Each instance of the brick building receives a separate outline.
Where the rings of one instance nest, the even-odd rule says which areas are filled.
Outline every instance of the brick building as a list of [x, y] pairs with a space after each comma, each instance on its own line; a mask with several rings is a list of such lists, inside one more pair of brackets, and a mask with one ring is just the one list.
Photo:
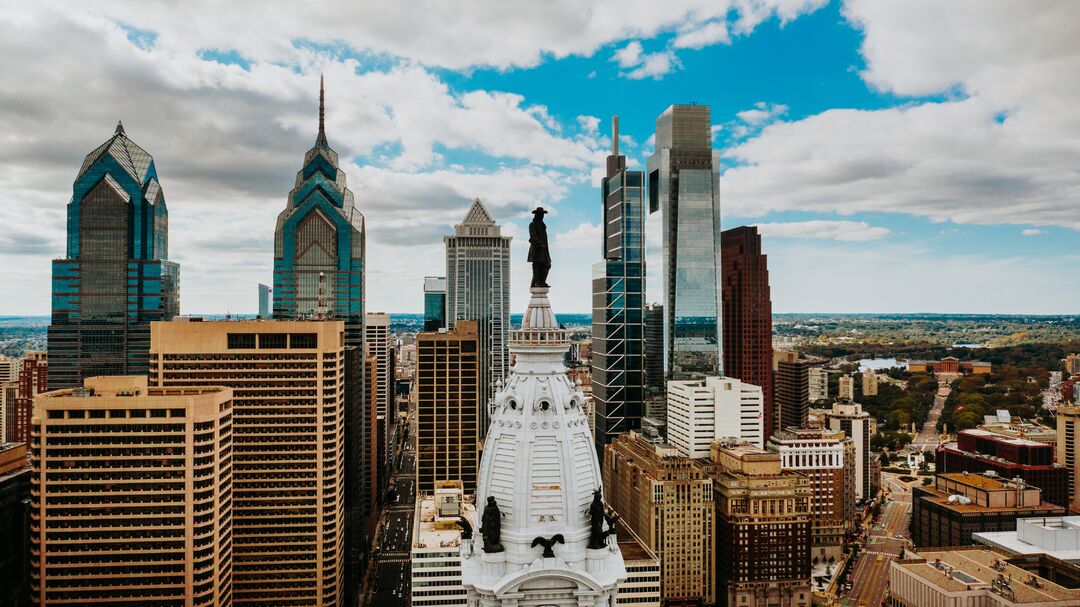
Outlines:
[[1066, 466], [1054, 463], [1054, 449], [1053, 445], [1026, 439], [1007, 436], [981, 429], [967, 429], [959, 432], [956, 442], [945, 443], [938, 447], [936, 454], [937, 471], [945, 473], [956, 472], [982, 473], [992, 470], [997, 476], [1007, 479], [1018, 478], [1042, 490], [1042, 501], [1068, 508], [1069, 494], [1069, 475]]

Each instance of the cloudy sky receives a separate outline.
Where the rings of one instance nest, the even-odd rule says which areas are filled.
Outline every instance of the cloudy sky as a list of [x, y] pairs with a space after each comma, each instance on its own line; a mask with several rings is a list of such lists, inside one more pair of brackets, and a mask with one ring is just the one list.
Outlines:
[[170, 256], [181, 264], [181, 304], [183, 313], [255, 312], [257, 282], [271, 282], [273, 224], [316, 133], [318, 74], [327, 76], [327, 131], [367, 220], [369, 311], [414, 312], [422, 310], [422, 277], [443, 274], [443, 238], [478, 196], [515, 239], [513, 309], [524, 308], [528, 270], [524, 261], [527, 209], [544, 204], [555, 245], [552, 304], [562, 312], [588, 312], [590, 265], [598, 259], [599, 175], [610, 146], [610, 115], [620, 115], [621, 147], [631, 165], [642, 166], [651, 151], [655, 117], [672, 103], [710, 104], [716, 145], [723, 155], [722, 200], [725, 227], [759, 224], [769, 261], [775, 311], [1077, 313], [1080, 302], [1080, 2], [822, 0], [619, 0], [347, 2], [336, 8], [295, 2], [273, 10], [258, 2], [141, 2], [17, 3], [0, 0], [0, 285], [0, 314], [48, 314], [50, 259], [64, 255], [64, 213], [81, 160], [123, 121], [129, 136], [154, 155], [170, 210]]

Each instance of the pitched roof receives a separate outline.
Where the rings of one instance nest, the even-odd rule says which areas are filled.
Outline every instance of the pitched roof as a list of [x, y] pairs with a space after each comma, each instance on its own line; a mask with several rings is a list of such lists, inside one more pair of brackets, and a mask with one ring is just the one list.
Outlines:
[[462, 222], [464, 224], [483, 224], [494, 225], [495, 221], [484, 206], [479, 198], [476, 198], [472, 206]]
[[145, 183], [150, 167], [153, 163], [153, 159], [151, 155], [139, 146], [127, 138], [122, 123], [118, 123], [115, 133], [110, 139], [87, 155], [75, 180], [77, 180], [92, 166], [106, 154], [110, 156], [130, 175], [140, 184]]

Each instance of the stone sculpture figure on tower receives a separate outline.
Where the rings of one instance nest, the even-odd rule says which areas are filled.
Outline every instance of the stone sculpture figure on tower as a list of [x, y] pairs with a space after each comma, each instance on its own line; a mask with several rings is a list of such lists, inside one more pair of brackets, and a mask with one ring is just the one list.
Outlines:
[[532, 264], [533, 275], [530, 287], [548, 287], [547, 278], [551, 265], [551, 259], [549, 251], [546, 227], [543, 217], [548, 212], [542, 207], [538, 207], [533, 211], [534, 219], [529, 225], [529, 239], [530, 247], [527, 260]]
[[505, 551], [501, 543], [501, 513], [497, 504], [494, 496], [488, 496], [486, 505], [482, 515], [482, 525], [480, 530], [482, 535], [484, 552], [491, 554]]

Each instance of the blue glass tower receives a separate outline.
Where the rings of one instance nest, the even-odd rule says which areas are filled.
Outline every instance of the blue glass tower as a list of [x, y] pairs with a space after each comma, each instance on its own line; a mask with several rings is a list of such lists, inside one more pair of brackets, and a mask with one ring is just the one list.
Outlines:
[[179, 312], [178, 265], [168, 261], [168, 210], [152, 156], [128, 138], [120, 122], [111, 138], [86, 156], [73, 185], [73, 196], [67, 207], [67, 258], [52, 261], [52, 319], [48, 330], [49, 390], [81, 386], [84, 377], [148, 373], [149, 322], [172, 319]]
[[595, 440], [598, 457], [603, 457], [604, 447], [619, 434], [640, 428], [646, 392], [645, 371], [645, 286], [644, 233], [644, 173], [627, 170], [625, 156], [618, 154], [618, 117], [613, 118], [613, 153], [607, 159], [607, 172], [602, 181], [602, 261], [594, 265], [592, 285], [592, 388], [595, 416]]
[[319, 129], [315, 145], [306, 154], [285, 208], [278, 216], [275, 233], [273, 296], [273, 316], [277, 319], [292, 319], [325, 316], [345, 321], [346, 345], [363, 346], [365, 228], [363, 215], [355, 208], [353, 194], [347, 187], [345, 173], [338, 168], [338, 154], [329, 147], [325, 133], [324, 91], [320, 85]]

